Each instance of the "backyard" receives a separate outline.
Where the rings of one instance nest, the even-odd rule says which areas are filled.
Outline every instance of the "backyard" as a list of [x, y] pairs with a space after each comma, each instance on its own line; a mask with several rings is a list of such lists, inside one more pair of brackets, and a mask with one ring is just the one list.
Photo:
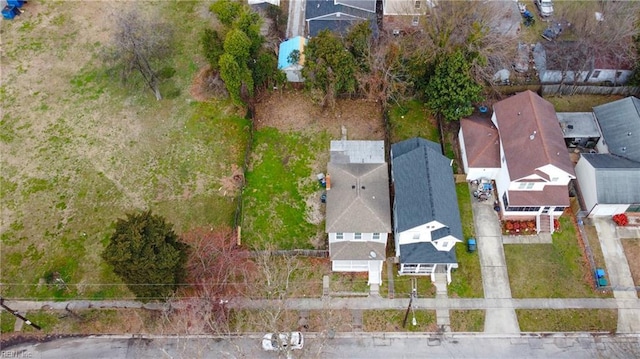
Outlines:
[[[17, 298], [130, 298], [130, 294], [99, 256], [111, 233], [113, 221], [131, 211], [149, 209], [167, 218], [179, 234], [196, 226], [231, 225], [239, 186], [232, 180], [240, 168], [248, 139], [249, 123], [237, 109], [224, 101], [195, 102], [186, 90], [205, 61], [194, 53], [201, 30], [212, 20], [205, 3], [136, 3], [137, 12], [152, 15], [161, 12], [174, 29], [176, 37], [173, 54], [158, 65], [164, 75], [160, 89], [165, 98], [158, 102], [136, 74], [124, 86], [121, 82], [118, 69], [103, 62], [102, 55], [110, 41], [112, 20], [123, 4], [112, 2], [30, 2], [18, 20], [3, 22], [3, 63], [1, 95], [3, 110], [0, 144], [2, 174], [0, 179], [2, 210], [1, 227], [2, 295]], [[61, 290], [46, 282], [51, 277], [59, 277], [66, 284]]]

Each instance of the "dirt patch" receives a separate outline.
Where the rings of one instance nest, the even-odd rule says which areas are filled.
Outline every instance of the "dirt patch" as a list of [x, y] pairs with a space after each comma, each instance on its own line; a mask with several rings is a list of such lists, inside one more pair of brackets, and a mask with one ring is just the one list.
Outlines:
[[281, 131], [318, 132], [325, 130], [334, 138], [339, 139], [342, 133], [342, 126], [346, 127], [348, 139], [367, 140], [384, 139], [384, 125], [380, 105], [374, 102], [358, 99], [348, 99], [338, 100], [334, 109], [325, 109], [313, 103], [311, 95], [301, 90], [293, 90], [291, 91], [277, 91], [264, 95], [256, 105], [255, 116], [255, 123], [256, 129], [267, 127], [274, 127]]
[[243, 186], [244, 182], [244, 176], [240, 167], [235, 164], [231, 164], [231, 175], [220, 179], [221, 186], [218, 192], [223, 192], [223, 196], [227, 196], [227, 192], [230, 195], [235, 195], [237, 191]]
[[208, 64], [200, 69], [194, 78], [190, 88], [190, 95], [197, 101], [206, 101], [215, 98], [224, 98], [228, 96], [225, 86], [218, 73], [213, 71]]

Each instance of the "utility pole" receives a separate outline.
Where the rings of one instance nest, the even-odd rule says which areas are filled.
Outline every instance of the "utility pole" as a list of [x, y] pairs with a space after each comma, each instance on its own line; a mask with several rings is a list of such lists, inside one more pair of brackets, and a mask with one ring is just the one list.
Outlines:
[[4, 300], [1, 296], [0, 299], [0, 306], [18, 318], [22, 320], [27, 324], [38, 330], [41, 330], [41, 327], [34, 323], [33, 323], [25, 317], [21, 315], [18, 311], [15, 311], [10, 308], [4, 304]]
[[404, 317], [402, 327], [405, 328], [408, 317], [410, 310], [413, 314], [412, 323], [413, 326], [417, 325], [417, 321], [415, 317], [415, 313], [412, 306], [413, 299], [417, 297], [417, 279], [415, 278], [411, 278], [412, 282], [412, 291], [410, 295], [410, 299], [409, 304]]

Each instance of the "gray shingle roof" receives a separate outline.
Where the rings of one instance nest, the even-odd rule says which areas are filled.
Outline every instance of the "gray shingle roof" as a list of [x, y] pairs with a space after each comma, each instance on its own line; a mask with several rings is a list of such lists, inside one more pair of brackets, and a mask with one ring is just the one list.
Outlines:
[[640, 163], [640, 100], [635, 97], [627, 97], [627, 98], [594, 107], [594, 112], [597, 118], [604, 139], [610, 153], [636, 161]]
[[400, 263], [409, 264], [451, 264], [458, 263], [454, 249], [447, 251], [438, 251], [431, 242], [421, 242], [417, 243], [405, 244], [400, 246]]
[[339, 163], [335, 164], [330, 162], [327, 169], [330, 175], [331, 189], [327, 190], [326, 223], [326, 233], [391, 233], [390, 206], [388, 168], [386, 163], [378, 164], [351, 164]]
[[454, 237], [462, 239], [462, 230], [453, 174], [449, 159], [441, 154], [439, 144], [419, 138], [414, 138], [392, 145], [392, 170], [394, 182], [396, 230], [401, 232], [435, 220], [449, 227], [450, 232]]
[[582, 157], [590, 163], [595, 168], [597, 202], [601, 204], [627, 204], [640, 203], [640, 163], [617, 156], [609, 154], [582, 154]]
[[[350, 27], [361, 21], [369, 20], [371, 29], [375, 35], [377, 32], [377, 26], [375, 8], [376, 0], [343, 0], [342, 4], [333, 0], [306, 0], [305, 17], [308, 23], [309, 28], [308, 30], [309, 36], [316, 36], [321, 30], [325, 29], [345, 35]], [[373, 11], [362, 10], [373, 8]]]
[[[342, 241], [338, 242], [329, 243], [331, 256], [330, 260], [382, 260], [386, 259], [385, 252], [386, 243], [368, 241]], [[375, 252], [375, 256], [371, 256], [371, 252]]]

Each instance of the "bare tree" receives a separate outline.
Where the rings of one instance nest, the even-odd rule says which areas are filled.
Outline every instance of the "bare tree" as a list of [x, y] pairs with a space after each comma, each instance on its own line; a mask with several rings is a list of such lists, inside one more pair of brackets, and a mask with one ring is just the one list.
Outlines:
[[467, 54], [475, 55], [476, 60], [472, 64], [472, 73], [477, 82], [490, 81], [497, 70], [508, 67], [512, 64], [516, 49], [514, 41], [517, 35], [516, 25], [521, 21], [515, 5], [511, 2], [495, 1], [462, 1], [446, 0], [437, 2], [437, 6], [432, 9], [430, 17], [421, 23], [423, 31], [415, 34], [417, 54], [424, 61], [429, 63], [443, 55], [452, 53], [458, 49], [463, 49]]
[[157, 100], [162, 100], [159, 87], [160, 80], [157, 73], [153, 67], [159, 61], [168, 56], [171, 50], [171, 43], [173, 32], [171, 27], [166, 23], [160, 21], [158, 16], [149, 16], [143, 17], [135, 8], [127, 11], [118, 12], [115, 16], [115, 24], [110, 56], [111, 60], [118, 62], [122, 68], [122, 79], [125, 83], [134, 72], [139, 72], [145, 83], [154, 93]]

